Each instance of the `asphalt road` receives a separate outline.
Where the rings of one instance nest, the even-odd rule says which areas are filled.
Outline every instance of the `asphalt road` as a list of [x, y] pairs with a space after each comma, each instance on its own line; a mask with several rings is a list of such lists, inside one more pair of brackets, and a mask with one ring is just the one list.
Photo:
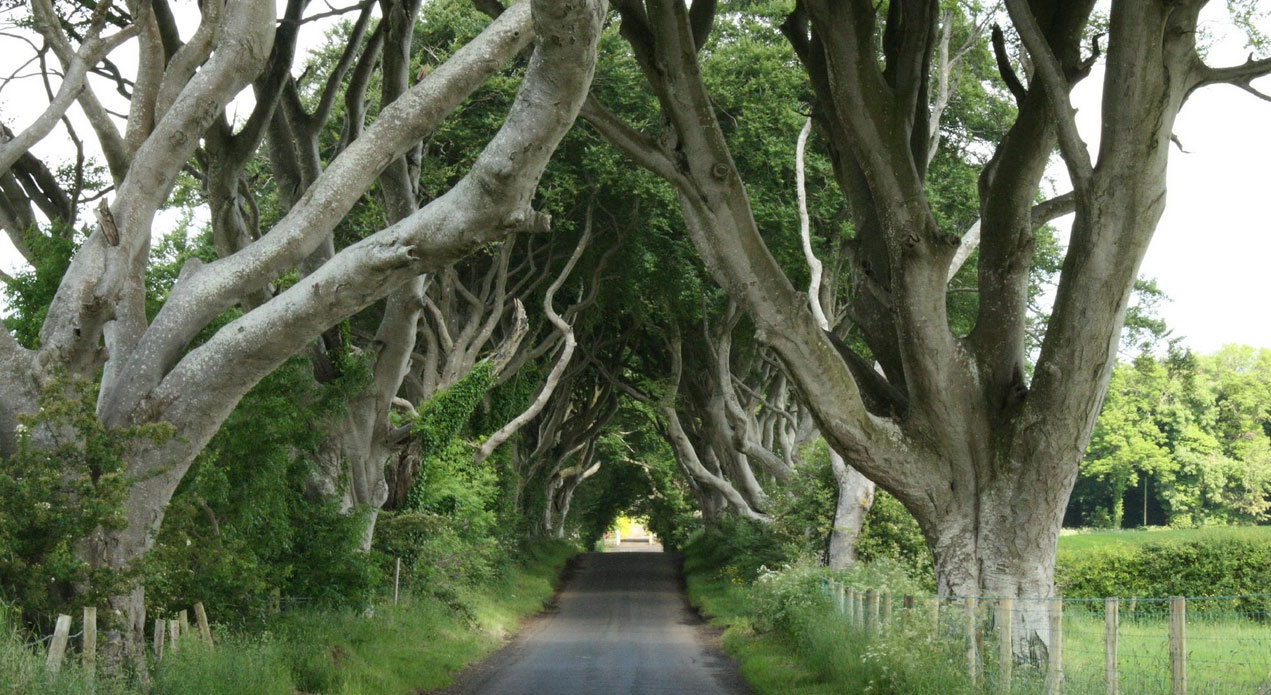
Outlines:
[[643, 695], [749, 694], [735, 663], [717, 648], [712, 630], [689, 608], [684, 595], [676, 556], [657, 552], [659, 546], [623, 544], [622, 552], [583, 554], [560, 596], [555, 610], [539, 618], [499, 652], [461, 676], [449, 693], [473, 695]]

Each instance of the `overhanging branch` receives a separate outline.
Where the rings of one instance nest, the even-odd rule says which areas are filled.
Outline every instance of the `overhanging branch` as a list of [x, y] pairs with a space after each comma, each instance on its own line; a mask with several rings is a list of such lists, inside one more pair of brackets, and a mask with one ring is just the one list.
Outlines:
[[1080, 192], [1087, 188], [1094, 171], [1089, 152], [1077, 129], [1074, 110], [1069, 97], [1070, 86], [1058, 59], [1047, 43], [1027, 0], [1007, 0], [1006, 5], [1011, 18], [1034, 63], [1037, 76], [1049, 100], [1056, 123], [1061, 153], [1068, 169], [1076, 190]]
[[1228, 84], [1238, 87], [1263, 100], [1271, 101], [1271, 95], [1254, 87], [1252, 82], [1271, 73], [1271, 58], [1256, 60], [1251, 54], [1245, 63], [1235, 66], [1215, 68], [1202, 64], [1198, 69], [1198, 76], [1188, 93], [1202, 87], [1217, 84]]

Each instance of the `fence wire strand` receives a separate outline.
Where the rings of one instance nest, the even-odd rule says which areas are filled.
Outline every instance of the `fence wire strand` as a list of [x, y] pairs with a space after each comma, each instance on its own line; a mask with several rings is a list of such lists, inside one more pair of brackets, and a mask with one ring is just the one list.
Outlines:
[[[1017, 598], [1007, 601], [994, 597], [893, 597], [890, 618], [884, 613], [875, 619], [875, 607], [886, 602], [880, 593], [861, 598], [868, 589], [827, 582], [824, 587], [833, 609], [871, 640], [888, 634], [889, 624], [903, 625], [915, 635], [925, 635], [924, 648], [943, 651], [952, 663], [965, 664], [966, 672], [986, 693], [1158, 695], [1183, 692], [1189, 695], [1271, 695], [1271, 594], [1187, 597], [1181, 600], [1161, 597], [1035, 599]], [[1058, 667], [1063, 673], [1058, 689], [1047, 681], [1049, 643], [1040, 650], [1031, 645], [1027, 635], [1045, 634], [1049, 639], [1052, 611], [1062, 634]], [[1008, 626], [1012, 644], [1002, 644]]]

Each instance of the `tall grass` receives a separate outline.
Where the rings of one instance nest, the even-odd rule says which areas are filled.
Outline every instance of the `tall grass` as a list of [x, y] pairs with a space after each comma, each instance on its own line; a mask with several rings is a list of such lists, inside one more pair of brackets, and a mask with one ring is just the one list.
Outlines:
[[150, 666], [148, 691], [139, 686], [135, 675], [111, 679], [86, 677], [70, 655], [58, 675], [47, 674], [43, 649], [27, 646], [33, 639], [21, 632], [0, 602], [0, 695], [134, 695], [145, 691], [152, 695], [294, 695], [298, 693], [340, 695], [412, 695], [447, 685], [454, 673], [496, 648], [524, 616], [538, 612], [548, 599], [565, 563], [578, 549], [562, 543], [536, 545], [527, 551], [523, 565], [488, 587], [460, 589], [459, 595], [442, 598], [423, 592], [403, 595], [400, 605], [378, 605], [371, 611], [310, 609], [284, 613], [268, 625], [265, 632], [247, 636], [218, 630], [214, 650], [193, 639], [184, 640], [175, 655], [170, 649], [161, 662]]
[[[696, 556], [686, 561], [690, 601], [715, 622], [725, 627], [724, 645], [740, 662], [743, 674], [759, 693], [810, 695], [834, 693], [841, 695], [958, 695], [1000, 691], [995, 602], [981, 599], [978, 611], [978, 682], [972, 683], [968, 673], [965, 611], [959, 604], [950, 603], [940, 610], [940, 630], [934, 630], [929, 600], [921, 599], [912, 614], [896, 604], [887, 630], [867, 632], [840, 613], [822, 582], [831, 578], [857, 587], [881, 587], [895, 596], [920, 594], [886, 568], [858, 567], [848, 576], [810, 565], [799, 564], [766, 574], [752, 584]], [[1186, 660], [1190, 692], [1205, 695], [1271, 693], [1271, 611], [1263, 604], [1250, 610], [1249, 599], [1201, 598], [1188, 603]], [[1169, 621], [1160, 603], [1122, 600], [1118, 635], [1120, 692], [1124, 695], [1153, 695], [1170, 692]], [[1064, 695], [1104, 695], [1104, 601], [1066, 600], [1064, 604]], [[1016, 663], [1009, 692], [1018, 695], [1037, 695], [1042, 690], [1045, 669]]]
[[16, 612], [0, 601], [0, 693], [7, 695], [69, 695], [93, 692], [93, 686], [76, 665], [68, 663], [57, 676], [48, 674], [45, 666], [46, 642], [37, 647], [25, 646], [36, 640], [19, 628]]
[[167, 655], [154, 669], [152, 695], [229, 695], [250, 693], [254, 695], [294, 695], [296, 689], [293, 683], [291, 667], [281, 645], [273, 639], [238, 636], [229, 636], [220, 640], [213, 650], [197, 640], [186, 640], [177, 653]]

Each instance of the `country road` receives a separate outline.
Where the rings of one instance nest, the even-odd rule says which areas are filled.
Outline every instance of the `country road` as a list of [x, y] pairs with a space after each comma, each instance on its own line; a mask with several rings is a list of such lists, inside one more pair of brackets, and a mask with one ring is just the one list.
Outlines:
[[724, 695], [749, 693], [735, 663], [719, 650], [710, 630], [689, 607], [684, 596], [676, 556], [657, 552], [658, 546], [624, 545], [621, 552], [589, 553], [580, 557], [575, 571], [560, 595], [556, 610], [539, 618], [503, 649], [465, 673], [447, 693], [458, 695]]

